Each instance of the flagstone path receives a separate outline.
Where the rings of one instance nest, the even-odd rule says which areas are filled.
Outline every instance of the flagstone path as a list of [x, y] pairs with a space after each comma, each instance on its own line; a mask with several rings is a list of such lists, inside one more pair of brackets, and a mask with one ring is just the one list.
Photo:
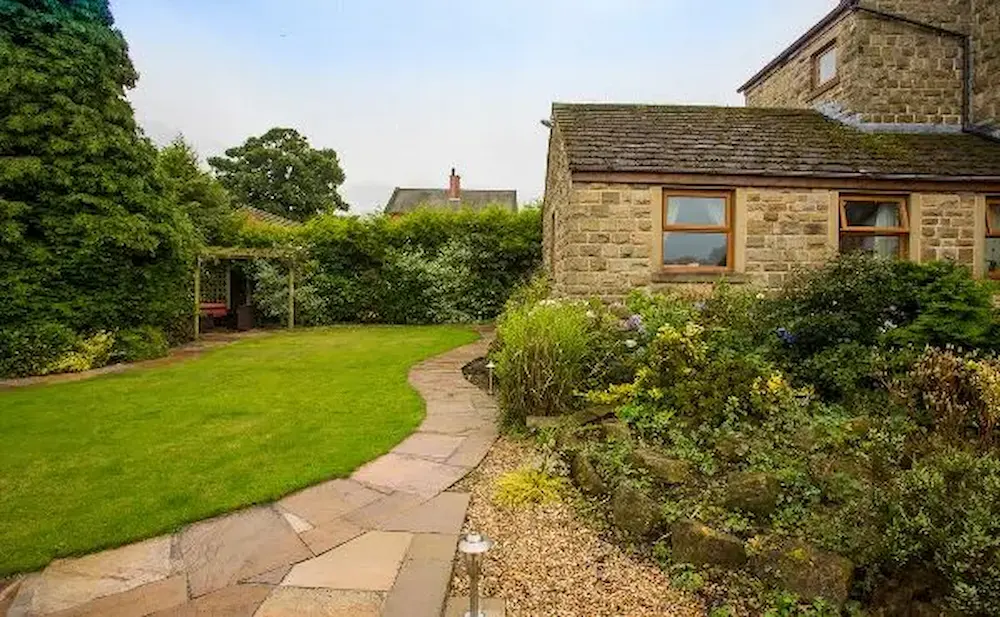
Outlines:
[[357, 469], [350, 478], [333, 480], [296, 493], [270, 505], [255, 507], [190, 525], [178, 533], [79, 558], [59, 560], [0, 594], [0, 615], [14, 617], [440, 617], [445, 602], [458, 538], [471, 496], [446, 490], [480, 462], [496, 439], [494, 400], [463, 378], [461, 366], [486, 353], [488, 338], [422, 362], [411, 370], [409, 380], [426, 401], [427, 415], [419, 430], [387, 454]]

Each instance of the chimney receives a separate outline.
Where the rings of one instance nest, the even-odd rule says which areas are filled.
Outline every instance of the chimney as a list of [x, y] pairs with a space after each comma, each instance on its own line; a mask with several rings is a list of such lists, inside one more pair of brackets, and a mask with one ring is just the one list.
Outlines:
[[460, 176], [456, 175], [456, 170], [452, 167], [448, 192], [448, 200], [454, 202], [459, 202], [461, 198]]

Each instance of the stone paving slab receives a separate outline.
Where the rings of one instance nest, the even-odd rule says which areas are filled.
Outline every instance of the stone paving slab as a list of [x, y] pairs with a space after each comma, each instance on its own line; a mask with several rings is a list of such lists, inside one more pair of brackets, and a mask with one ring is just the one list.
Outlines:
[[358, 469], [350, 479], [331, 480], [288, 496], [271, 505], [255, 507], [191, 525], [173, 536], [158, 538], [81, 558], [55, 561], [42, 572], [25, 577], [19, 587], [0, 593], [0, 617], [316, 617], [440, 616], [447, 593], [453, 557], [470, 496], [446, 490], [481, 461], [497, 436], [495, 402], [461, 375], [461, 366], [486, 352], [487, 339], [427, 360], [411, 369], [408, 379], [426, 401], [427, 416], [419, 429], [390, 453]]
[[178, 549], [189, 576], [190, 596], [196, 597], [236, 583], [248, 577], [309, 558], [313, 555], [283, 517], [271, 508], [259, 507], [195, 524], [183, 531], [179, 536]]
[[296, 588], [292, 587], [284, 587], [274, 590], [253, 617], [379, 617], [384, 598], [384, 594], [378, 592]]
[[269, 585], [257, 585], [249, 584], [228, 587], [179, 606], [155, 613], [149, 617], [252, 617], [262, 603], [272, 591], [273, 587]]
[[378, 528], [387, 531], [400, 531], [418, 533], [458, 534], [460, 532], [471, 497], [469, 493], [443, 492], [426, 502], [408, 510], [403, 511], [378, 526]]
[[241, 584], [252, 584], [275, 585], [279, 584], [291, 569], [292, 565], [284, 565], [264, 573], [252, 576], [240, 581]]
[[394, 492], [371, 504], [347, 514], [342, 520], [369, 529], [377, 529], [382, 524], [398, 515], [399, 513], [413, 508], [427, 500], [427, 498], [422, 496], [404, 492]]
[[333, 480], [304, 490], [286, 497], [276, 503], [281, 510], [291, 513], [317, 527], [336, 520], [348, 513], [384, 498], [385, 494], [371, 488], [350, 480]]
[[132, 589], [126, 592], [100, 598], [96, 600], [61, 611], [48, 614], [52, 617], [143, 617], [157, 611], [182, 604], [187, 600], [186, 578], [182, 575], [175, 576]]
[[171, 538], [164, 536], [116, 549], [74, 559], [57, 559], [45, 569], [41, 575], [32, 579], [22, 587], [19, 596], [26, 612], [40, 615], [53, 613], [107, 596], [118, 594], [152, 583], [166, 579], [179, 570], [179, 564], [171, 557]]
[[365, 532], [365, 528], [346, 520], [339, 520], [300, 534], [300, 538], [304, 541], [314, 554], [319, 555], [351, 540]]
[[452, 563], [450, 559], [446, 561], [421, 561], [407, 560], [402, 567], [396, 582], [388, 596], [381, 617], [440, 617], [442, 607], [445, 602], [452, 572]]
[[467, 437], [456, 451], [446, 462], [447, 464], [462, 467], [474, 468], [480, 464], [496, 440], [498, 435], [496, 429], [481, 429]]
[[409, 547], [413, 534], [401, 533], [373, 531], [365, 534], [320, 556], [295, 565], [282, 582], [281, 586], [351, 590], [388, 591], [392, 587], [401, 564]]
[[431, 459], [439, 462], [443, 462], [455, 453], [464, 440], [463, 437], [423, 432], [419, 432], [412, 435], [393, 449], [393, 453]]
[[352, 474], [352, 479], [368, 484], [427, 497], [433, 496], [446, 489], [470, 472], [469, 468], [457, 467], [413, 457], [389, 453], [365, 465]]

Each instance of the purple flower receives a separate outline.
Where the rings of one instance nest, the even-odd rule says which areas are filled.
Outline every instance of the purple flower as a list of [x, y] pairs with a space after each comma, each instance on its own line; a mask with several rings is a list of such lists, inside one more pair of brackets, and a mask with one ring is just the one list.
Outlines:
[[641, 315], [637, 314], [633, 314], [626, 319], [623, 324], [623, 328], [626, 330], [631, 331], [645, 332], [645, 326]]
[[776, 331], [777, 336], [787, 345], [794, 345], [796, 341], [796, 336], [785, 328], [780, 326]]

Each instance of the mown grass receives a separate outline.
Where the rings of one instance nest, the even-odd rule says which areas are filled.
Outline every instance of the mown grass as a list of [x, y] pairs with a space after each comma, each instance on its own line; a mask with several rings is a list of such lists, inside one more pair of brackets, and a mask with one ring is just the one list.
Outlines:
[[418, 361], [476, 339], [476, 333], [461, 327], [433, 326], [429, 327], [339, 327], [285, 332], [233, 344], [184, 363], [80, 381], [0, 392], [0, 574], [37, 569], [54, 558], [110, 547], [177, 529], [183, 524], [255, 503], [268, 502], [297, 489], [348, 473], [392, 448], [418, 426], [424, 415], [424, 402], [407, 383], [408, 369]]

